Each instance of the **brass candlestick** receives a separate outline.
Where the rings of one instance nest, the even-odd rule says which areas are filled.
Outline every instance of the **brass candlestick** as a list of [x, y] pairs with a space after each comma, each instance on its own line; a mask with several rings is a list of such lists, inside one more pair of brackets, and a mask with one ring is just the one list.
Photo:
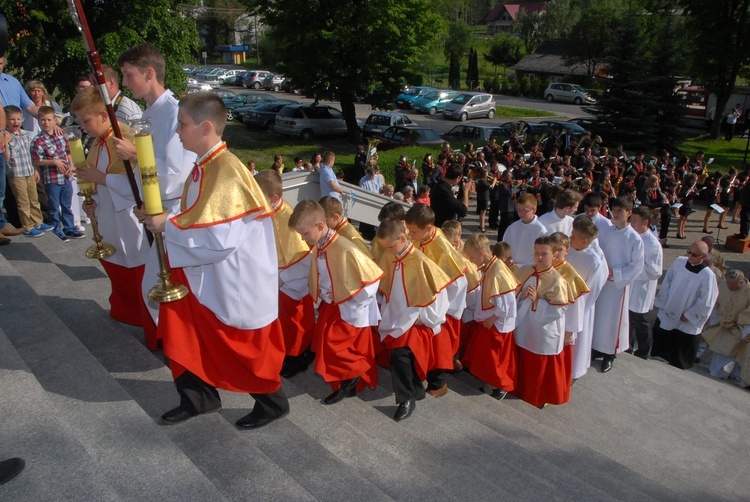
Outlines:
[[154, 232], [154, 242], [157, 248], [160, 270], [158, 276], [162, 281], [150, 289], [148, 294], [149, 300], [161, 303], [166, 303], [179, 300], [187, 296], [189, 291], [186, 285], [177, 283], [171, 281], [171, 277], [172, 273], [167, 263], [166, 256], [166, 251], [162, 232]]
[[[85, 255], [87, 258], [94, 259], [104, 259], [113, 255], [117, 251], [113, 245], [103, 242], [102, 237], [98, 229], [98, 222], [95, 215], [91, 215], [90, 217], [93, 235], [93, 239], [95, 244], [86, 250]], [[84, 204], [90, 204], [93, 202], [92, 197], [97, 192], [93, 185], [87, 184], [87, 188], [80, 188], [78, 195], [84, 197]]]

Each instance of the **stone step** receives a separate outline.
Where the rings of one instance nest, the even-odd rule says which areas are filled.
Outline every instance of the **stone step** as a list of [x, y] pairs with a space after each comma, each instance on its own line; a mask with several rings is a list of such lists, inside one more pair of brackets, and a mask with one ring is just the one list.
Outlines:
[[23, 457], [26, 462], [26, 468], [17, 478], [0, 488], [0, 498], [19, 502], [46, 500], [87, 500], [114, 501], [121, 500], [116, 491], [109, 487], [98, 466], [85, 447], [71, 432], [71, 428], [7, 337], [4, 331], [0, 328], [0, 383], [3, 389], [0, 395], [0, 408], [2, 412], [2, 460], [14, 456]]
[[[25, 363], [46, 392], [66, 435], [80, 442], [93, 460], [103, 481], [99, 488], [107, 487], [121, 500], [138, 500], [146, 498], [223, 500], [222, 495], [130, 397], [45, 303], [42, 291], [35, 291], [4, 257], [0, 256], [0, 296], [3, 300], [0, 318], [0, 326]], [[64, 273], [53, 264], [36, 262], [34, 273], [44, 277], [46, 282], [57, 286], [65, 282]], [[80, 300], [68, 300], [65, 307], [78, 310]], [[67, 480], [67, 487], [79, 483], [74, 476]]]

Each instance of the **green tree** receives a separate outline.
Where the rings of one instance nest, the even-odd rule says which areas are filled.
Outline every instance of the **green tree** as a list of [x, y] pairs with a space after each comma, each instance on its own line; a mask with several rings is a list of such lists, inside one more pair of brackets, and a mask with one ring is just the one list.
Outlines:
[[470, 27], [463, 22], [458, 21], [450, 23], [447, 36], [445, 40], [444, 51], [445, 56], [449, 63], [449, 74], [448, 78], [450, 87], [456, 89], [460, 88], [460, 74], [461, 60], [467, 55], [471, 45], [472, 39], [472, 32]]
[[467, 77], [466, 81], [467, 85], [470, 90], [474, 90], [479, 83], [479, 78], [478, 55], [476, 51], [472, 46], [469, 53], [469, 61], [467, 69]]
[[586, 67], [587, 75], [589, 79], [593, 78], [595, 72], [602, 64], [612, 42], [612, 32], [621, 19], [622, 13], [611, 7], [605, 6], [596, 6], [583, 12], [580, 18], [572, 27], [570, 32], [564, 40], [565, 58], [566, 63], [571, 64], [579, 63]]
[[320, 99], [336, 99], [341, 106], [348, 128], [350, 142], [360, 141], [360, 132], [357, 124], [354, 104], [356, 96], [369, 96], [369, 102], [374, 106], [382, 106], [397, 94], [408, 70], [418, 59], [420, 49], [430, 41], [437, 25], [436, 17], [431, 11], [429, 0], [371, 0], [367, 2], [356, 0], [322, 0], [315, 2], [304, 0], [289, 0], [282, 2], [246, 0], [247, 5], [252, 8], [258, 7], [265, 23], [278, 43], [282, 60], [279, 66], [287, 76], [292, 78], [308, 96]]
[[691, 34], [692, 46], [692, 63], [693, 73], [708, 90], [716, 95], [716, 111], [711, 128], [711, 136], [716, 139], [719, 137], [720, 127], [723, 115], [732, 93], [738, 76], [742, 67], [750, 62], [750, 0], [679, 0], [687, 20], [686, 30]]
[[[34, 78], [43, 81], [50, 90], [57, 89], [65, 97], [73, 96], [76, 75], [90, 73], [82, 38], [74, 25], [65, 0], [0, 0], [0, 7], [8, 20], [9, 32], [13, 34], [8, 51], [9, 67], [23, 83]], [[136, 43], [147, 42], [159, 47], [166, 57], [167, 63], [166, 84], [178, 93], [185, 88], [186, 78], [179, 64], [194, 61], [198, 43], [198, 36], [194, 21], [186, 17], [177, 9], [178, 2], [170, 0], [151, 0], [148, 4], [140, 2], [136, 5], [118, 0], [83, 0], [83, 6], [94, 40], [103, 62], [114, 66], [119, 54]]]
[[504, 78], [508, 66], [514, 65], [520, 61], [524, 56], [523, 43], [520, 38], [512, 35], [504, 34], [498, 34], [491, 40], [489, 50], [484, 56], [485, 61], [493, 65], [495, 77], [497, 74], [497, 67], [502, 65]]

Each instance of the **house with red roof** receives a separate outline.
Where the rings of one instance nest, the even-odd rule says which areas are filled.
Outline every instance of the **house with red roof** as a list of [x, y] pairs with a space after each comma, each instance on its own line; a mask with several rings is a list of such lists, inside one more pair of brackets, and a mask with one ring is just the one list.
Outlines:
[[497, 4], [488, 15], [486, 19], [486, 29], [487, 35], [492, 36], [498, 33], [512, 33], [513, 26], [522, 10], [527, 14], [538, 13], [543, 13], [547, 6], [548, 2], [528, 2], [530, 3]]

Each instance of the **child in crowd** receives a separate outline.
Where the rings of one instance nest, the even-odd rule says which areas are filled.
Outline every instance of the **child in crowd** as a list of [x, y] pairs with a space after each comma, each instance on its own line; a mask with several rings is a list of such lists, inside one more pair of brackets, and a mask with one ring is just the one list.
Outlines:
[[479, 305], [474, 311], [475, 327], [463, 358], [463, 363], [468, 367], [470, 372], [485, 383], [484, 391], [497, 399], [502, 399], [515, 388], [516, 372], [516, 346], [513, 339], [513, 332], [516, 322], [516, 290], [519, 285], [518, 280], [503, 261], [492, 255], [488, 238], [481, 234], [474, 234], [467, 239], [465, 250], [472, 262], [482, 270]]
[[18, 106], [5, 106], [7, 131], [4, 137], [6, 143], [5, 156], [7, 167], [7, 179], [16, 201], [19, 215], [23, 229], [23, 235], [30, 237], [39, 237], [54, 227], [43, 222], [43, 218], [37, 194], [37, 183], [39, 179], [39, 173], [35, 168], [31, 156], [31, 147], [34, 140], [31, 132], [21, 129], [23, 118], [23, 112]]
[[74, 222], [74, 217], [71, 206], [73, 198], [73, 166], [68, 145], [64, 137], [55, 131], [56, 124], [54, 107], [46, 106], [39, 107], [38, 119], [41, 130], [38, 136], [34, 139], [31, 151], [33, 164], [41, 169], [43, 180], [48, 201], [54, 234], [64, 242], [68, 242], [72, 238], [78, 239], [83, 238], [84, 234], [77, 231]]
[[416, 204], [424, 204], [428, 206], [430, 205], [430, 192], [431, 190], [429, 185], [425, 184], [419, 188], [419, 192], [416, 200]]
[[308, 280], [308, 287], [313, 300], [318, 306], [319, 315], [316, 323], [312, 345], [315, 356], [315, 370], [333, 387], [333, 393], [324, 399], [324, 404], [335, 404], [348, 397], [352, 397], [366, 387], [376, 388], [378, 373], [375, 365], [372, 326], [377, 326], [380, 317], [375, 297], [383, 271], [354, 244], [327, 226], [324, 209], [315, 201], [306, 200], [298, 202], [289, 220], [289, 226], [299, 233], [313, 249], [314, 254]]
[[[400, 220], [406, 229], [404, 222], [406, 212], [403, 206], [396, 202], [387, 202], [381, 209], [378, 215], [378, 221], [381, 222], [389, 218]], [[371, 243], [371, 251], [375, 261], [378, 262], [385, 251], [380, 245], [377, 239], [374, 239]]]
[[458, 252], [462, 254], [463, 250], [464, 242], [462, 238], [463, 231], [461, 222], [454, 220], [448, 220], [440, 227], [444, 235]]
[[328, 228], [332, 229], [340, 235], [355, 244], [368, 257], [372, 258], [372, 253], [368, 244], [362, 236], [343, 214], [343, 206], [340, 200], [329, 196], [320, 199], [319, 203], [323, 208], [325, 212], [326, 222]]
[[518, 198], [516, 205], [516, 210], [520, 219], [509, 226], [505, 232], [502, 240], [510, 245], [515, 262], [521, 267], [526, 265], [530, 265], [534, 263], [534, 243], [537, 238], [547, 234], [547, 229], [539, 220], [536, 215], [538, 200], [532, 193], [527, 193]]
[[308, 289], [308, 276], [312, 259], [312, 248], [304, 241], [298, 233], [289, 228], [289, 222], [293, 209], [283, 198], [283, 183], [281, 177], [276, 171], [270, 169], [259, 172], [255, 177], [269, 204], [271, 211], [270, 215], [273, 221], [279, 272], [279, 319], [283, 328], [286, 354], [281, 376], [285, 378], [291, 378], [301, 371], [305, 371], [314, 358], [310, 348], [315, 325], [315, 314], [313, 302]]
[[222, 405], [217, 388], [251, 394], [256, 401], [252, 412], [236, 421], [238, 428], [252, 429], [264, 426], [288, 413], [289, 403], [281, 388], [280, 372], [284, 357], [284, 338], [278, 318], [278, 268], [273, 226], [266, 200], [257, 183], [239, 158], [229, 152], [221, 137], [226, 123], [226, 106], [216, 94], [196, 93], [185, 96], [179, 104], [177, 133], [182, 144], [197, 155], [197, 164], [184, 189], [180, 212], [145, 217], [147, 228], [153, 232], [163, 232], [174, 281], [188, 286], [190, 291], [182, 300], [161, 304], [159, 327], [163, 335], [164, 354], [168, 359], [180, 398], [180, 405], [162, 415], [164, 424], [177, 424], [200, 414], [218, 411]]
[[569, 372], [566, 368], [564, 350], [565, 311], [572, 299], [568, 284], [553, 266], [554, 253], [553, 240], [550, 236], [543, 236], [536, 239], [534, 246], [534, 265], [525, 266], [520, 269], [518, 278], [521, 285], [517, 298], [518, 320], [515, 336], [515, 340], [518, 347], [517, 357], [518, 375], [516, 392], [520, 398], [536, 407], [542, 408], [549, 404], [563, 404], [569, 400], [570, 390]]
[[435, 227], [435, 213], [429, 206], [418, 204], [411, 207], [406, 214], [406, 225], [413, 243], [445, 272], [451, 281], [448, 287], [448, 296], [450, 303], [445, 322], [440, 333], [433, 338], [433, 366], [427, 376], [429, 394], [436, 398], [446, 394], [449, 389], [445, 380], [446, 372], [455, 369], [455, 359], [460, 343], [460, 321], [466, 305], [466, 294], [468, 290], [468, 282], [465, 274], [468, 267], [464, 258], [446, 238], [440, 229]]
[[380, 284], [382, 319], [378, 328], [382, 343], [388, 353], [395, 396], [398, 407], [394, 416], [396, 422], [411, 416], [417, 401], [426, 397], [422, 382], [427, 378], [427, 372], [431, 368], [432, 340], [440, 331], [449, 306], [446, 289], [450, 279], [438, 266], [417, 250], [407, 237], [402, 220], [388, 218], [381, 223], [377, 232], [377, 239], [385, 252], [378, 263], [385, 272]]
[[[90, 87], [76, 95], [71, 105], [71, 112], [88, 135], [98, 139], [88, 154], [86, 169], [79, 168], [78, 176], [84, 181], [97, 183], [97, 193], [93, 197], [94, 203], [83, 208], [87, 214], [96, 216], [103, 239], [115, 247], [115, 254], [100, 260], [111, 281], [110, 316], [118, 321], [143, 327], [147, 346], [152, 350], [156, 350], [156, 326], [147, 311], [141, 291], [141, 287], [149, 245], [144, 228], [133, 211], [135, 202], [131, 190], [126, 190], [123, 194], [111, 190], [107, 180], [119, 177], [126, 177], [124, 163], [115, 153], [113, 128], [98, 89]], [[119, 124], [124, 137], [132, 138], [126, 125]], [[113, 186], [123, 186], [123, 184], [112, 183]]]

